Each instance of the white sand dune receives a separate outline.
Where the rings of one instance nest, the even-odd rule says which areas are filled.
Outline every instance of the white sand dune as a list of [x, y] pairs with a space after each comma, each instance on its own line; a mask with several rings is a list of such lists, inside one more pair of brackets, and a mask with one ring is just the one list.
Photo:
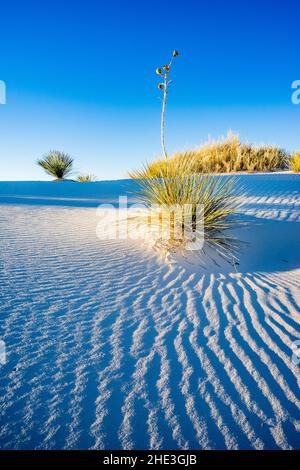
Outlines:
[[151, 449], [300, 449], [300, 364], [292, 360], [294, 342], [300, 338], [300, 176], [287, 174], [239, 176], [246, 189], [244, 214], [250, 224], [239, 235], [250, 244], [245, 247], [236, 270], [217, 266], [205, 270], [186, 263], [166, 264], [150, 249], [139, 241], [100, 240], [96, 237], [97, 215], [95, 208], [99, 202], [116, 202], [118, 194], [130, 189], [130, 182], [108, 182], [88, 184], [28, 183], [0, 183], [0, 251], [1, 319], [0, 338], [6, 343], [7, 363], [0, 366], [0, 449], [118, 448]]

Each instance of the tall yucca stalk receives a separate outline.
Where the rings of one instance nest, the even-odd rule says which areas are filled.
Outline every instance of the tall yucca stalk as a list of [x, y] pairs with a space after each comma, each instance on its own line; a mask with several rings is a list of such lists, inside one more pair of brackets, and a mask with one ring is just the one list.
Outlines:
[[[157, 167], [157, 178], [148, 178], [149, 168], [147, 164], [141, 169], [131, 173], [131, 177], [135, 180], [138, 187], [136, 194], [146, 207], [160, 207], [160, 217], [156, 218], [154, 223], [158, 224], [159, 234], [166, 228], [170, 231], [170, 239], [166, 240], [157, 239], [157, 245], [171, 251], [179, 249], [185, 249], [191, 240], [191, 231], [197, 239], [204, 237], [205, 246], [211, 248], [223, 257], [231, 259], [235, 258], [239, 247], [239, 242], [227, 232], [240, 224], [240, 220], [236, 217], [240, 202], [241, 189], [237, 185], [234, 177], [227, 177], [191, 174], [189, 170], [190, 161], [184, 160], [177, 161], [170, 159], [167, 166], [162, 165], [160, 175]], [[188, 220], [193, 222], [190, 227], [184, 227], [185, 220], [180, 218], [174, 223], [177, 207], [180, 211], [183, 207], [188, 207], [190, 212]], [[199, 215], [197, 211], [198, 206], [202, 206], [202, 224], [198, 227], [196, 219]], [[139, 216], [131, 221], [134, 223], [143, 219]], [[164, 223], [171, 224], [172, 227], [164, 227]], [[149, 215], [145, 215], [145, 222], [149, 219]], [[175, 237], [176, 232], [183, 235]]]
[[165, 144], [165, 113], [167, 100], [168, 88], [172, 81], [169, 79], [169, 75], [173, 62], [174, 58], [179, 55], [178, 51], [174, 50], [171, 59], [169, 63], [165, 65], [161, 68], [160, 67], [156, 69], [156, 73], [162, 78], [163, 82], [158, 84], [158, 88], [163, 91], [162, 107], [161, 118], [161, 143], [164, 157], [167, 159], [167, 154]]
[[56, 178], [56, 180], [62, 180], [71, 174], [73, 167], [73, 158], [69, 155], [65, 153], [55, 150], [51, 151], [42, 158], [37, 161], [37, 164], [43, 168], [46, 172], [48, 174]]

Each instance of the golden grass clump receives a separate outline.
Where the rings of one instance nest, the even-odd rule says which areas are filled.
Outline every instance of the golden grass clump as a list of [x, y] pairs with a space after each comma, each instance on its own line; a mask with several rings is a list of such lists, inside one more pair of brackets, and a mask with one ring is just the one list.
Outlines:
[[289, 165], [289, 155], [283, 150], [274, 146], [262, 146], [256, 147], [249, 144], [242, 144], [238, 136], [231, 133], [229, 133], [227, 138], [216, 142], [212, 141], [195, 150], [175, 153], [170, 160], [165, 160], [164, 164], [162, 160], [155, 161], [149, 165], [149, 177], [156, 177], [163, 168], [173, 160], [187, 160], [188, 164], [186, 170], [193, 173], [222, 173], [271, 171], [287, 169]]
[[130, 176], [134, 179], [137, 185], [136, 195], [149, 212], [132, 217], [131, 222], [135, 224], [144, 223], [154, 225], [156, 237], [155, 245], [169, 252], [173, 252], [191, 249], [203, 253], [207, 247], [230, 261], [235, 258], [238, 252], [239, 242], [228, 232], [241, 223], [237, 215], [240, 202], [241, 189], [237, 185], [234, 177], [211, 175], [199, 175], [190, 173], [190, 163], [185, 159], [172, 159], [161, 162], [156, 162], [156, 178], [148, 177], [150, 170], [147, 164], [140, 170], [133, 171]]
[[300, 171], [300, 153], [296, 153], [295, 155], [294, 153], [291, 159], [291, 170], [294, 172], [299, 173]]

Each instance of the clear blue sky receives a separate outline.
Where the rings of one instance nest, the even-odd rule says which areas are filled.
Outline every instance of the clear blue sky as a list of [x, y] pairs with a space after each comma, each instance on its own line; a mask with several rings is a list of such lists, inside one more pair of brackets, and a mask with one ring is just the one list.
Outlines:
[[300, 78], [299, 37], [300, 0], [242, 0], [126, 1], [19, 1], [1, 3], [0, 32], [0, 79], [7, 83], [7, 105], [0, 105], [0, 180], [48, 179], [34, 163], [42, 154], [53, 148], [68, 152], [76, 158], [76, 170], [94, 172], [101, 179], [114, 179], [126, 176], [126, 171], [160, 154], [160, 105], [155, 68], [165, 63], [175, 47], [180, 53], [173, 70], [174, 86], [170, 92], [167, 113], [166, 141], [169, 151], [194, 147], [207, 139], [208, 135], [215, 137], [226, 134], [229, 128], [239, 132], [242, 139], [256, 143], [273, 143], [292, 150], [300, 147], [300, 107], [291, 104], [291, 82]]

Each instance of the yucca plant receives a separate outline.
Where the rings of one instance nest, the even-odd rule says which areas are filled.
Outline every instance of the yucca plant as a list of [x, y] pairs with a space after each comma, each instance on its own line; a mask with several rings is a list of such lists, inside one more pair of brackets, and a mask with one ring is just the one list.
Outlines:
[[72, 173], [73, 165], [73, 158], [69, 155], [65, 153], [55, 150], [51, 151], [42, 158], [37, 161], [37, 164], [43, 168], [46, 172], [48, 174], [56, 178], [56, 180], [63, 180]]
[[299, 173], [300, 171], [300, 153], [293, 154], [290, 165], [291, 166], [291, 170], [297, 173]]
[[97, 177], [93, 174], [85, 174], [77, 176], [76, 180], [79, 182], [93, 182], [97, 181]]
[[[150, 222], [156, 236], [155, 245], [169, 252], [180, 251], [189, 249], [191, 242], [204, 241], [204, 246], [200, 242], [198, 253], [204, 253], [207, 247], [220, 255], [231, 260], [236, 258], [240, 244], [229, 231], [241, 223], [237, 215], [240, 202], [241, 189], [237, 185], [234, 177], [190, 174], [190, 163], [186, 160], [177, 160], [171, 159], [167, 166], [162, 165], [159, 175], [159, 162], [156, 167], [157, 177], [149, 178], [149, 165], [145, 165], [142, 169], [132, 172], [131, 176], [135, 181], [138, 188], [135, 194], [148, 210], [144, 213], [132, 217], [129, 221], [135, 225], [146, 224]], [[194, 242], [194, 247], [198, 247]]]

